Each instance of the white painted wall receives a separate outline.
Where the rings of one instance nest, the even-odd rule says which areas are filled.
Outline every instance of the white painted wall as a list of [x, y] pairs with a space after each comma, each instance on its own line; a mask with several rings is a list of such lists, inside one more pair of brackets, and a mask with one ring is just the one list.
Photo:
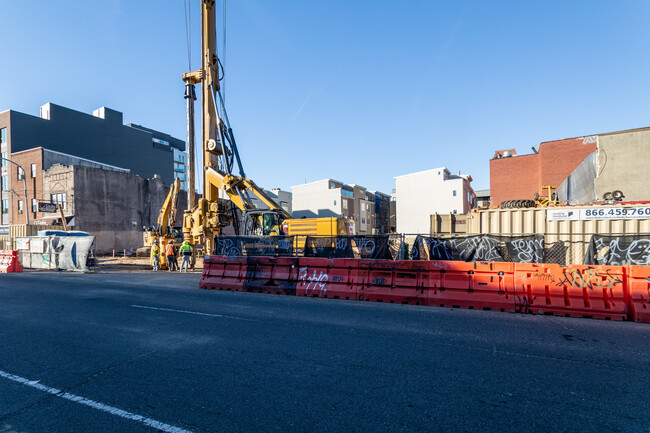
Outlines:
[[445, 167], [395, 177], [396, 187], [396, 229], [398, 233], [417, 234], [430, 234], [430, 215], [437, 213], [454, 213], [463, 214], [469, 210], [470, 206], [468, 202], [467, 190], [464, 186], [465, 181], [462, 177], [450, 176]]
[[328, 217], [341, 215], [341, 188], [330, 189], [329, 185], [331, 181], [330, 179], [323, 180], [301, 185], [292, 186], [292, 208], [294, 218], [300, 218], [303, 216], [311, 217], [316, 216]]

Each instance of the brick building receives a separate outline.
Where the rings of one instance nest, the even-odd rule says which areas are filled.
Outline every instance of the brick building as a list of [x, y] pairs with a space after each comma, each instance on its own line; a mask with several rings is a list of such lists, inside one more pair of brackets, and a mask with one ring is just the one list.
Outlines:
[[[181, 188], [186, 187], [186, 174], [185, 143], [165, 133], [131, 123], [123, 125], [123, 116], [121, 112], [104, 107], [97, 109], [91, 115], [53, 104], [47, 103], [40, 107], [40, 117], [9, 110], [0, 112], [0, 154], [2, 158], [0, 178], [0, 226], [26, 223], [28, 212], [30, 221], [45, 216], [36, 212], [38, 202], [60, 201], [67, 209], [71, 197], [59, 192], [43, 195], [43, 172], [55, 163], [125, 171], [146, 179], [158, 174], [168, 186], [176, 177], [181, 180]], [[23, 178], [18, 175], [15, 164], [19, 164], [26, 172], [28, 197], [25, 201]]]
[[490, 192], [492, 205], [500, 205], [504, 200], [531, 199], [537, 191], [542, 195], [542, 187], [548, 185], [559, 186], [582, 162], [587, 156], [596, 150], [597, 140], [595, 136], [580, 137], [546, 142], [541, 143], [536, 153], [525, 155], [516, 155], [515, 149], [496, 151], [494, 156], [490, 163]]

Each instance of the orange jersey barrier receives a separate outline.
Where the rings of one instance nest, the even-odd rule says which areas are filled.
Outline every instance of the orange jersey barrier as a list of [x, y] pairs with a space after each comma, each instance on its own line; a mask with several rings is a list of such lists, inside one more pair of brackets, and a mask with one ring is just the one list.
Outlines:
[[470, 262], [448, 261], [434, 261], [430, 263], [436, 271], [440, 273], [440, 280], [439, 287], [432, 287], [429, 292], [429, 301], [428, 305], [433, 306], [514, 312], [516, 308], [515, 300], [511, 293], [514, 279], [514, 267], [512, 263], [498, 262]]
[[243, 286], [244, 291], [261, 293], [274, 294], [295, 295], [296, 293], [298, 258], [270, 257], [247, 257], [246, 270]]
[[244, 280], [246, 275], [247, 267], [246, 258], [242, 257], [208, 256], [204, 260], [204, 270], [199, 284], [199, 288], [232, 291], [244, 291]]
[[356, 283], [357, 289], [357, 296], [359, 300], [379, 302], [397, 303], [419, 305], [427, 305], [429, 287], [437, 283], [431, 280], [431, 270], [428, 262], [377, 260], [362, 259], [355, 260], [358, 271]]
[[[602, 266], [510, 263], [506, 262], [417, 261], [401, 261], [358, 259], [332, 259], [308, 257], [238, 257], [210, 256], [205, 258], [203, 274], [199, 284], [201, 288], [381, 302], [501, 311], [508, 312], [617, 320], [628, 320], [650, 323], [650, 266]], [[0, 260], [7, 260], [8, 254], [0, 254]]]
[[304, 296], [354, 300], [356, 297], [356, 288], [353, 283], [357, 279], [356, 274], [358, 270], [357, 260], [351, 259], [332, 259], [308, 257], [303, 257], [299, 259], [298, 279], [296, 290], [296, 296]]
[[6, 273], [21, 272], [23, 270], [18, 258], [18, 251], [6, 250], [0, 250], [0, 273]]
[[629, 293], [629, 299], [631, 319], [638, 322], [650, 323], [650, 266], [628, 266], [627, 285]]

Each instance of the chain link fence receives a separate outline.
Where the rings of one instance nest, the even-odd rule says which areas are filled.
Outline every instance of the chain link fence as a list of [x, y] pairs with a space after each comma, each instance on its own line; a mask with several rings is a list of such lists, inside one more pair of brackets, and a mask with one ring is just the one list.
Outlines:
[[602, 235], [594, 233], [554, 233], [550, 234], [522, 234], [494, 235], [484, 234], [440, 235], [435, 236], [411, 234], [336, 236], [219, 236], [215, 245], [215, 254], [230, 256], [255, 256], [347, 258], [402, 260], [440, 260], [483, 261], [558, 264], [564, 266], [574, 264], [613, 265], [635, 264], [650, 265], [650, 234], [614, 234]]

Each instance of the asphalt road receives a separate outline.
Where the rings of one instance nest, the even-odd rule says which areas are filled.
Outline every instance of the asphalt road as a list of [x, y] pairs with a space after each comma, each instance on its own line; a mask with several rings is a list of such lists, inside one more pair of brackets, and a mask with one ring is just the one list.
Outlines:
[[0, 275], [0, 432], [329, 432], [496, 431], [500, 432], [557, 431], [629, 432], [650, 431], [650, 325], [592, 320], [256, 294], [198, 290], [199, 274], [139, 273], [122, 274], [28, 273]]

